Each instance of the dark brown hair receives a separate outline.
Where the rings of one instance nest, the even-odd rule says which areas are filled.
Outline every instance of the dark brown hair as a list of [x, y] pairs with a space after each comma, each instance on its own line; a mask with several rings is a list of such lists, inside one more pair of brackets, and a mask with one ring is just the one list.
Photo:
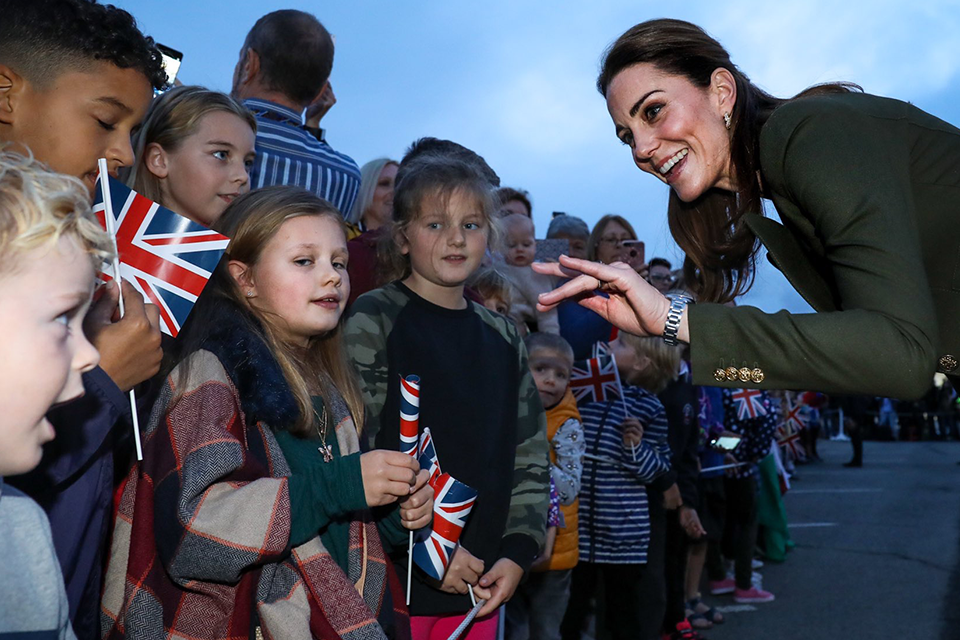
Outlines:
[[[725, 302], [745, 293], [752, 286], [758, 241], [741, 219], [747, 213], [762, 213], [762, 188], [758, 179], [760, 131], [774, 110], [788, 101], [768, 94], [755, 85], [732, 62], [727, 51], [701, 28], [688, 22], [672, 19], [657, 19], [638, 24], [621, 35], [604, 53], [596, 87], [604, 97], [613, 78], [623, 70], [638, 64], [647, 63], [666, 73], [682, 76], [701, 89], [709, 87], [714, 70], [722, 68], [732, 73], [736, 86], [736, 101], [732, 114], [730, 163], [733, 175], [739, 177], [736, 193], [712, 188], [692, 202], [683, 202], [671, 189], [668, 207], [668, 222], [673, 237], [685, 253], [684, 270], [687, 282], [703, 301]], [[861, 90], [849, 83], [833, 83], [809, 88], [794, 97]]]
[[529, 196], [529, 192], [525, 190], [508, 187], [502, 187], [497, 190], [497, 195], [500, 200], [501, 207], [512, 201], [517, 201], [523, 203], [528, 212], [528, 217], [532, 217], [532, 204]]

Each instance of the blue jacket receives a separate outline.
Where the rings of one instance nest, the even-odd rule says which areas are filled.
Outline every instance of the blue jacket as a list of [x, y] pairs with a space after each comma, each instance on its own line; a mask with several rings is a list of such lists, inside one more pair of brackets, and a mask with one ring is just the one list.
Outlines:
[[111, 512], [114, 481], [114, 452], [123, 441], [129, 438], [130, 413], [129, 400], [100, 367], [82, 376], [86, 394], [76, 401], [50, 412], [49, 417], [56, 430], [56, 438], [45, 446], [41, 464], [32, 473], [7, 479], [37, 501], [47, 513], [57, 554], [65, 581], [70, 615], [79, 640], [99, 639], [99, 604], [102, 568]]

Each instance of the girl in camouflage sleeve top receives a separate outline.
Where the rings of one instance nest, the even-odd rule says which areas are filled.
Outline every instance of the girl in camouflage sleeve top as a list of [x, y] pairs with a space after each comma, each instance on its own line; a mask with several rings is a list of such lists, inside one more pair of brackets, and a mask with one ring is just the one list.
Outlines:
[[[515, 326], [508, 319], [464, 298], [464, 283], [479, 266], [493, 228], [491, 216], [496, 207], [490, 182], [495, 176], [480, 156], [454, 143], [429, 139], [416, 142], [403, 161], [397, 177], [394, 205], [395, 222], [384, 257], [395, 262], [394, 282], [360, 297], [352, 306], [345, 330], [346, 349], [360, 372], [367, 413], [365, 433], [376, 448], [399, 449], [399, 378], [415, 374], [421, 378], [420, 424], [431, 429], [442, 470], [478, 490], [478, 497], [441, 584], [430, 584], [425, 576], [414, 571], [410, 610], [414, 639], [446, 638], [470, 608], [468, 588], [486, 602], [468, 635], [471, 640], [495, 637], [498, 606], [510, 598], [524, 573], [537, 556], [544, 537], [549, 495], [544, 411], [527, 364], [527, 354]], [[401, 576], [406, 570], [406, 549], [393, 557]]]

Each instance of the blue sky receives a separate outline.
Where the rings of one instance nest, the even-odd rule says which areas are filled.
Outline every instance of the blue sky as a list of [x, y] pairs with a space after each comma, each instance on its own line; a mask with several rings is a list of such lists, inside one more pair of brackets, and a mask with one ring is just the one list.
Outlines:
[[[635, 169], [627, 149], [616, 140], [603, 100], [594, 88], [599, 58], [605, 47], [634, 23], [657, 17], [681, 18], [701, 25], [728, 49], [734, 62], [758, 84], [776, 95], [789, 96], [814, 83], [841, 79], [857, 82], [868, 92], [905, 99], [952, 123], [960, 125], [960, 0], [916, 1], [871, 0], [780, 2], [733, 0], [658, 4], [634, 1], [532, 2], [497, 0], [475, 3], [423, 0], [416, 2], [341, 2], [250, 0], [111, 0], [135, 15], [146, 34], [184, 53], [181, 81], [226, 91], [246, 32], [261, 15], [277, 8], [296, 8], [314, 13], [336, 37], [336, 57], [331, 81], [339, 102], [323, 120], [329, 142], [361, 164], [379, 155], [399, 158], [413, 139], [427, 135], [454, 139], [483, 155], [506, 184], [531, 191], [538, 236], [544, 233], [552, 211], [565, 211], [592, 223], [607, 212], [627, 216], [647, 245], [647, 256], [680, 257], [665, 225], [666, 187]], [[809, 310], [776, 270], [763, 261], [754, 290], [742, 301], [769, 310]]]

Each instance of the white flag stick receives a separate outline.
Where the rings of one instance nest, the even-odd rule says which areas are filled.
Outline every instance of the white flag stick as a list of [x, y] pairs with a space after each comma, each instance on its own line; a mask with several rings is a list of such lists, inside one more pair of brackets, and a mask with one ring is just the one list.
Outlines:
[[457, 640], [472, 622], [486, 601], [481, 601], [474, 604], [474, 606], [461, 623], [448, 638], [447, 640]]
[[410, 603], [411, 583], [413, 556], [412, 558], [414, 543], [414, 535], [413, 531], [409, 531], [408, 554], [408, 566], [406, 588], [406, 604], [409, 608]]
[[710, 472], [728, 469], [735, 468], [749, 464], [749, 462], [737, 462], [739, 463], [710, 467], [701, 469], [700, 473]]
[[[629, 412], [625, 400], [623, 387], [619, 377], [619, 371], [616, 365], [616, 360], [614, 355], [611, 350], [610, 356], [614, 365], [614, 370], [616, 381], [620, 395], [621, 402], [624, 410], [625, 418], [629, 417]], [[636, 462], [636, 445], [631, 442], [632, 459]], [[598, 361], [598, 367], [599, 365], [599, 359]]]
[[[107, 229], [112, 241], [114, 250], [113, 266], [114, 280], [118, 289], [118, 298], [120, 317], [122, 318], [125, 312], [122, 294], [122, 281], [120, 273], [120, 262], [116, 238], [116, 226], [109, 185], [109, 177], [106, 160], [100, 157], [98, 164], [101, 190], [104, 206], [104, 217]], [[129, 397], [137, 457], [138, 462], [143, 460], [140, 436], [138, 415], [134, 388], [129, 390]]]
[[473, 607], [477, 607], [477, 602], [472, 586], [469, 586], [468, 591], [469, 596]]

